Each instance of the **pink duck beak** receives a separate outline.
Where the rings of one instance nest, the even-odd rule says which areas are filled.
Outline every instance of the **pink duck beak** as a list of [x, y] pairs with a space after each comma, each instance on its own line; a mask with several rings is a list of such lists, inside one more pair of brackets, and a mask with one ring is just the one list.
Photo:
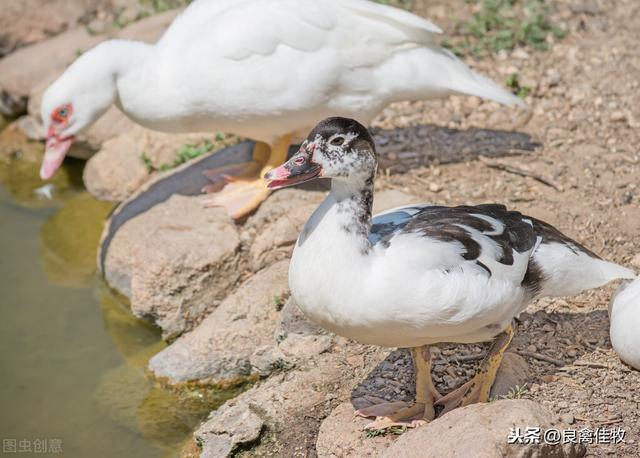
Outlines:
[[55, 172], [61, 165], [74, 140], [73, 136], [62, 139], [54, 134], [47, 137], [45, 153], [40, 170], [40, 176], [43, 180], [47, 180], [51, 178]]

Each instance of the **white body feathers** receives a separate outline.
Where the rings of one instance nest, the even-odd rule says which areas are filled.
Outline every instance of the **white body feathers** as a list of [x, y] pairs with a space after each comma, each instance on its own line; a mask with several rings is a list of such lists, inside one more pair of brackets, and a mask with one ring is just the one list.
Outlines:
[[612, 300], [610, 306], [610, 338], [614, 349], [623, 361], [635, 368], [640, 370], [640, 278], [621, 286]]
[[[499, 248], [489, 236], [499, 234], [505, 229], [500, 221], [481, 215], [476, 217], [489, 221], [493, 228], [485, 233], [466, 227], [483, 250], [478, 260], [491, 271], [491, 275], [474, 260], [465, 260], [463, 244], [454, 241], [446, 242], [423, 234], [398, 231], [385, 243], [375, 243], [369, 253], [362, 252], [362, 241], [357, 235], [342, 230], [348, 217], [336, 204], [344, 198], [343, 192], [334, 186], [332, 192], [310, 219], [301, 234], [293, 255], [289, 275], [289, 281], [293, 297], [307, 316], [324, 327], [338, 334], [366, 343], [392, 347], [410, 347], [441, 342], [469, 343], [489, 340], [503, 330], [534, 298], [575, 294], [586, 289], [597, 287], [617, 278], [634, 278], [634, 273], [628, 269], [590, 256], [561, 243], [541, 243], [542, 236], [530, 250], [519, 253], [514, 250], [512, 265], [498, 262]], [[373, 227], [378, 223], [393, 224], [411, 217], [425, 206], [410, 206], [389, 211], [374, 218]], [[532, 258], [545, 277], [535, 292], [529, 289], [522, 283]]]

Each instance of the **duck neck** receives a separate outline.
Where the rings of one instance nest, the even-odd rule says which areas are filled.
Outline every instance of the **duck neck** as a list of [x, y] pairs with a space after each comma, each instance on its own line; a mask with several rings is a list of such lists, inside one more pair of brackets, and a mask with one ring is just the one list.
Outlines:
[[366, 256], [372, 247], [368, 238], [371, 224], [371, 217], [373, 197], [373, 177], [359, 181], [336, 179], [332, 180], [331, 191], [325, 200], [309, 219], [298, 241], [299, 248], [303, 249], [312, 247], [311, 252], [317, 253], [321, 252], [330, 259], [344, 261], [353, 260], [353, 257]]
[[372, 208], [373, 200], [373, 177], [369, 177], [361, 181], [348, 181], [336, 179], [332, 180], [331, 195], [334, 199], [335, 213], [335, 218], [338, 228], [347, 235], [356, 238], [362, 246], [362, 251], [367, 253], [370, 248], [370, 243], [368, 239], [371, 225]]

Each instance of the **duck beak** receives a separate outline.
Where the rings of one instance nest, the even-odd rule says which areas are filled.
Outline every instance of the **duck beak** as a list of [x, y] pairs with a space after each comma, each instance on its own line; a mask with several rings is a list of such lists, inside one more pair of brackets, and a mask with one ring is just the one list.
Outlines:
[[306, 182], [314, 179], [322, 175], [322, 166], [311, 161], [311, 153], [313, 149], [305, 148], [301, 148], [299, 152], [292, 156], [290, 160], [278, 167], [273, 169], [265, 174], [264, 178], [269, 181], [267, 187], [272, 190], [284, 188]]
[[65, 156], [73, 143], [74, 138], [73, 136], [62, 138], [55, 134], [51, 133], [47, 135], [46, 144], [46, 148], [40, 171], [40, 176], [43, 180], [47, 180], [52, 177], [56, 170], [59, 168], [63, 161]]

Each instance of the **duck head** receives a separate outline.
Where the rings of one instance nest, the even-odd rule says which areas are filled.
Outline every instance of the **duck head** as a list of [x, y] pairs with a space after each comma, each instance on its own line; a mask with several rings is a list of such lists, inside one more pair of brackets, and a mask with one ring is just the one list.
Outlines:
[[363, 125], [352, 119], [337, 117], [332, 117], [320, 122], [310, 133], [297, 152], [284, 164], [271, 170], [264, 177], [271, 182], [267, 185], [271, 189], [278, 189], [298, 184], [321, 177], [357, 184], [372, 180], [377, 168], [374, 140]]
[[116, 81], [119, 69], [119, 63], [115, 40], [111, 40], [97, 46], [83, 54], [55, 81], [45, 91], [41, 106], [41, 115], [46, 137], [46, 149], [40, 172], [41, 179], [49, 179], [62, 163], [77, 134], [91, 125], [112, 105], [116, 96]]

